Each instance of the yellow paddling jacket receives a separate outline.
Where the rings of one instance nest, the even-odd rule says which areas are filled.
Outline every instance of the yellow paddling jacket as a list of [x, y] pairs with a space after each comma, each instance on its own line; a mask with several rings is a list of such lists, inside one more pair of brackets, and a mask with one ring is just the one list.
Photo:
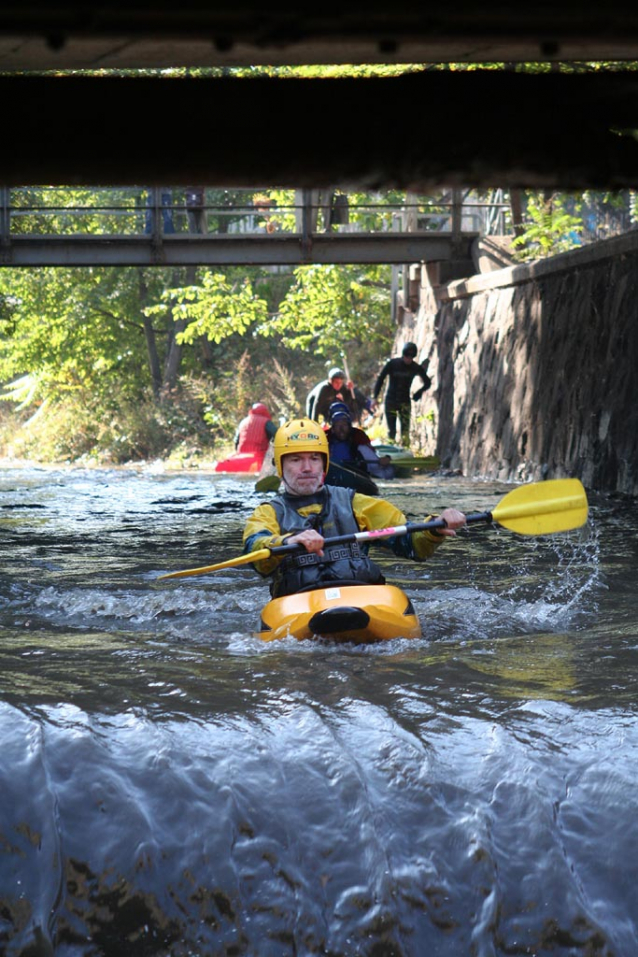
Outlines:
[[[284, 544], [288, 537], [312, 527], [326, 538], [407, 524], [406, 515], [386, 500], [357, 493], [350, 489], [325, 486], [312, 496], [295, 496], [285, 493], [258, 507], [247, 521], [243, 537], [245, 553]], [[354, 542], [349, 545], [328, 546], [322, 559], [314, 553], [301, 552], [297, 555], [275, 556], [253, 563], [259, 575], [272, 577], [271, 593], [276, 597], [324, 582], [340, 580], [383, 583], [381, 571], [368, 556], [368, 544]], [[388, 549], [399, 557], [420, 561], [428, 559], [444, 538], [426, 530], [379, 540], [375, 543]]]

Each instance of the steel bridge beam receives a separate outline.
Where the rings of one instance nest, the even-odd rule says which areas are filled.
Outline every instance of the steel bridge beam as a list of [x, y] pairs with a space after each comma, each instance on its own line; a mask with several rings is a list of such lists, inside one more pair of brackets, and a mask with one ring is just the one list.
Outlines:
[[470, 259], [472, 245], [478, 237], [479, 233], [464, 233], [455, 240], [451, 234], [404, 234], [351, 235], [267, 236], [252, 237], [238, 236], [166, 236], [158, 242], [151, 237], [23, 236], [17, 235], [0, 247], [0, 266], [63, 266], [266, 265], [337, 264], [359, 263], [366, 264], [395, 264]]

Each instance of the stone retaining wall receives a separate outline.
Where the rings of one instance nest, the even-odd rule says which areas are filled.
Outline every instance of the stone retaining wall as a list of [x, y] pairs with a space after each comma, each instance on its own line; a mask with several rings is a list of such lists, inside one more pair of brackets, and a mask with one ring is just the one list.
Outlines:
[[413, 409], [413, 437], [427, 452], [437, 451], [446, 467], [463, 470], [463, 474], [510, 481], [577, 475], [587, 487], [638, 496], [638, 394], [635, 380], [638, 367], [638, 231], [531, 264], [516, 266], [442, 286], [433, 284], [431, 271], [421, 267], [420, 310], [415, 314], [403, 312], [396, 347], [411, 339], [419, 345], [419, 361], [428, 358], [433, 387]]

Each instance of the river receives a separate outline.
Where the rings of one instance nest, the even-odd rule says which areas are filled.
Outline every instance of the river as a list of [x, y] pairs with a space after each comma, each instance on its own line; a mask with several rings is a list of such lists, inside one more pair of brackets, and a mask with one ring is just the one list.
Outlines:
[[[543, 538], [522, 538], [503, 529], [471, 526], [423, 566], [383, 557], [386, 577], [408, 590], [423, 623], [424, 638], [364, 648], [289, 640], [265, 645], [253, 636], [268, 588], [248, 566], [170, 582], [156, 580], [164, 572], [226, 560], [240, 554], [242, 522], [260, 500], [252, 481], [202, 473], [164, 473], [159, 469], [46, 469], [26, 466], [0, 469], [0, 683], [0, 847], [0, 952], [7, 957], [188, 957], [305, 957], [500, 957], [522, 955], [633, 957], [638, 951], [638, 832], [635, 825], [638, 778], [636, 575], [638, 512], [634, 503], [591, 495], [589, 524], [579, 531]], [[429, 475], [418, 481], [380, 483], [383, 493], [415, 520], [451, 504], [469, 512], [493, 507], [511, 486]]]

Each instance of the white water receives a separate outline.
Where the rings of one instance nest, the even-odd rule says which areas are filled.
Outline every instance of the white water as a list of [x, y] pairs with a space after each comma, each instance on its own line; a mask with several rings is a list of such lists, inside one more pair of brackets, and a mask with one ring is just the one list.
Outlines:
[[[632, 862], [638, 738], [635, 725], [637, 651], [635, 576], [638, 523], [634, 505], [595, 499], [590, 524], [581, 532], [536, 541], [488, 528], [466, 530], [424, 566], [383, 559], [386, 577], [409, 591], [424, 625], [424, 639], [365, 648], [285, 641], [264, 646], [252, 635], [268, 589], [248, 567], [162, 584], [157, 575], [239, 555], [242, 522], [258, 501], [252, 483], [202, 475], [155, 475], [144, 471], [22, 470], [1, 472], [0, 623], [1, 806], [0, 947], [10, 957], [34, 944], [61, 957], [85, 955], [322, 954], [375, 957], [472, 954], [633, 955], [638, 905]], [[507, 486], [432, 478], [382, 489], [414, 519], [450, 504], [472, 511], [495, 505]]]

